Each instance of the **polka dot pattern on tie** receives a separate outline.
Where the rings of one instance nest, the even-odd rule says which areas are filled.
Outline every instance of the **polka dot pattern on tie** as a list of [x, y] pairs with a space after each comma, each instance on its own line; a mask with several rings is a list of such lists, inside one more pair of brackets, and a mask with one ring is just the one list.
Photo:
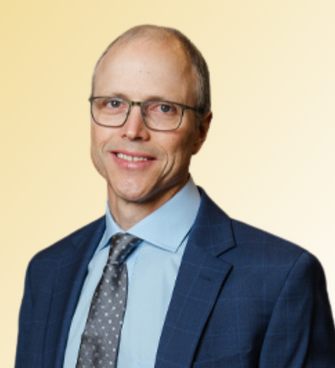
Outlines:
[[124, 261], [141, 240], [138, 238], [129, 234], [118, 233], [112, 237], [110, 250], [107, 263], [104, 268], [102, 276], [93, 296], [89, 313], [85, 328], [82, 337], [76, 368], [107, 368], [116, 367], [119, 342], [126, 305], [128, 277], [127, 276], [127, 269]]

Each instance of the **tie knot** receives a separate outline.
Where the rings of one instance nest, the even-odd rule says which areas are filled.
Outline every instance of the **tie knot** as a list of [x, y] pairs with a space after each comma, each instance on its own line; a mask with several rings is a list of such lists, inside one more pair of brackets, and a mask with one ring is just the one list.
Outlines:
[[120, 264], [124, 262], [127, 257], [131, 252], [138, 244], [142, 240], [130, 234], [116, 233], [111, 239], [111, 244], [109, 256], [109, 263], [114, 264]]

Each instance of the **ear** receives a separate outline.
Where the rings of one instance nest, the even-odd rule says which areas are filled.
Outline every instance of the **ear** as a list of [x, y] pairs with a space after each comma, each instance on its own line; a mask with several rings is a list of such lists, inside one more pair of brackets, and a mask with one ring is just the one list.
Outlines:
[[209, 111], [201, 120], [197, 128], [196, 137], [195, 139], [193, 148], [192, 153], [194, 155], [199, 151], [203, 144], [206, 139], [207, 135], [213, 115], [211, 111]]

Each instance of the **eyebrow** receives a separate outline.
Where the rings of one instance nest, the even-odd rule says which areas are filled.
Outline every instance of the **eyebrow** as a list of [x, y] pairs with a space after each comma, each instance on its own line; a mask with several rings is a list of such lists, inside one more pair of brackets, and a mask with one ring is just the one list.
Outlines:
[[[131, 101], [133, 101], [129, 96], [123, 93], [119, 93], [115, 92], [116, 93], [98, 94], [94, 94], [97, 96], [104, 96], [120, 98]], [[149, 95], [142, 101], [174, 101], [172, 100], [164, 97], [160, 95]]]

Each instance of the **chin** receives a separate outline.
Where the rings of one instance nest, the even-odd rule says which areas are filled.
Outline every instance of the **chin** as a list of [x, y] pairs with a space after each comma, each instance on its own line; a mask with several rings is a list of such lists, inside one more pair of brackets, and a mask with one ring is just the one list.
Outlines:
[[150, 189], [148, 192], [148, 187], [144, 187], [137, 184], [133, 182], [131, 183], [127, 182], [127, 183], [123, 182], [116, 185], [111, 184], [110, 187], [109, 196], [116, 199], [117, 198], [122, 200], [126, 202], [141, 203], [145, 202], [147, 197], [150, 197]]

